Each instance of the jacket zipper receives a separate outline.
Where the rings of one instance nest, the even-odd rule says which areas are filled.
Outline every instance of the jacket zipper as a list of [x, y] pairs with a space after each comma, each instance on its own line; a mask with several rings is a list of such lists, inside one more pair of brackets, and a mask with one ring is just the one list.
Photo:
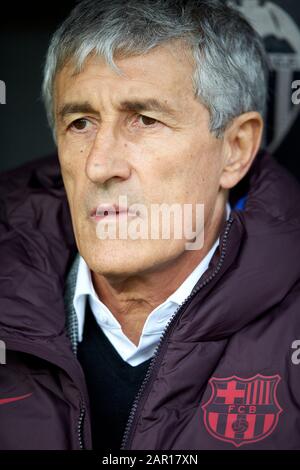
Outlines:
[[84, 450], [83, 431], [83, 424], [85, 413], [85, 406], [83, 402], [82, 403], [80, 409], [80, 415], [78, 420], [77, 433], [79, 442], [80, 450]]
[[[85, 449], [83, 436], [83, 431], [84, 419], [86, 412], [86, 407], [83, 398], [82, 399], [80, 407], [80, 412], [77, 425], [77, 433], [80, 450], [84, 450]], [[77, 333], [78, 329], [77, 325], [77, 321], [75, 317], [73, 317], [69, 332], [69, 337], [71, 344], [72, 350], [76, 358], [77, 354]]]
[[175, 321], [179, 319], [185, 309], [186, 304], [204, 287], [214, 279], [221, 269], [226, 253], [228, 235], [234, 219], [230, 216], [227, 222], [221, 247], [221, 253], [220, 258], [216, 267], [212, 274], [204, 281], [192, 291], [188, 297], [184, 301], [176, 310], [168, 322], [161, 336], [149, 366], [145, 377], [140, 387], [138, 394], [137, 394], [131, 409], [124, 433], [121, 446], [121, 450], [129, 449], [132, 441], [135, 428], [137, 424], [138, 410], [142, 401], [142, 399], [146, 393], [146, 389], [151, 387], [151, 378], [155, 377], [155, 372], [159, 367], [158, 362], [158, 358], [162, 358], [163, 354], [163, 346], [166, 345], [166, 341], [174, 329]]

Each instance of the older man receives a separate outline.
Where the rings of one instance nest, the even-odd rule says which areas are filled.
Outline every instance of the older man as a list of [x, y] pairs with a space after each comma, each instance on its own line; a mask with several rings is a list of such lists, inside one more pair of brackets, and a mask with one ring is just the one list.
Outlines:
[[[52, 38], [46, 62], [43, 90], [49, 120], [57, 143], [60, 170], [54, 158], [2, 177], [3, 222], [1, 226], [1, 298], [0, 337], [7, 346], [7, 365], [1, 366], [0, 447], [4, 449], [239, 449], [300, 449], [300, 385], [297, 347], [300, 337], [299, 258], [300, 252], [299, 187], [294, 179], [260, 148], [265, 104], [267, 71], [263, 47], [252, 27], [235, 11], [216, 1], [86, 1], [79, 3]], [[155, 220], [153, 209], [166, 208]]]

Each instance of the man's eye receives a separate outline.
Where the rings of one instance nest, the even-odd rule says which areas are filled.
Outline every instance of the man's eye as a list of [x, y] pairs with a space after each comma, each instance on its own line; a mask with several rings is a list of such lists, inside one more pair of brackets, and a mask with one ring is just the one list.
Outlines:
[[150, 126], [156, 123], [158, 123], [159, 122], [155, 119], [144, 115], [139, 115], [139, 119], [143, 125], [148, 126]]
[[88, 122], [86, 119], [82, 118], [80, 119], [78, 119], [72, 122], [69, 127], [79, 131], [81, 130], [85, 130], [87, 126]]

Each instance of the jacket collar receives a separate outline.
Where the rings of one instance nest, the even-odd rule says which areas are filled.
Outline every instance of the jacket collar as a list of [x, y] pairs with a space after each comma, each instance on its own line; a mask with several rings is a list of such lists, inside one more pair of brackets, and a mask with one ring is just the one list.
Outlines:
[[[271, 312], [273, 308], [280, 304], [300, 278], [300, 191], [298, 182], [268, 154], [259, 154], [246, 178], [242, 181], [242, 185], [231, 192], [230, 197], [232, 206], [237, 203], [237, 195], [247, 198], [243, 210], [236, 208], [231, 212], [232, 222], [226, 242], [224, 257], [221, 251], [216, 252], [207, 271], [197, 283], [198, 291], [182, 315], [177, 329], [176, 340], [187, 340], [192, 341], [221, 339], [231, 335], [256, 319]], [[224, 259], [220, 271], [204, 289], [199, 287], [209, 279], [217, 268], [222, 255]], [[214, 294], [208, 297], [208, 293], [214, 288]], [[225, 226], [220, 244], [224, 241]], [[245, 191], [241, 193], [241, 186]]]

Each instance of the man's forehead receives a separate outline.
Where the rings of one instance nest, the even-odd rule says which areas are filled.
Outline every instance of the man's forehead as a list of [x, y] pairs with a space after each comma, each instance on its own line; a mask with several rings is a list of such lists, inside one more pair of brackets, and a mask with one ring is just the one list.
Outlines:
[[[152, 55], [129, 57], [115, 62], [123, 74], [121, 76], [107, 64], [103, 58], [93, 57], [89, 58], [81, 71], [74, 74], [74, 65], [69, 64], [59, 73], [59, 105], [58, 114], [63, 115], [78, 112], [86, 112], [91, 105], [91, 101], [96, 101], [98, 97], [113, 103], [114, 107], [121, 111], [133, 111], [137, 112], [152, 111], [172, 117], [176, 116], [183, 111], [182, 102], [187, 103], [187, 98], [191, 99], [195, 98], [191, 70], [185, 62], [184, 70], [172, 56], [170, 62], [169, 73], [166, 77], [166, 67], [163, 71], [160, 67], [154, 67], [156, 58], [160, 51], [153, 51]], [[147, 65], [150, 56], [150, 73], [145, 69]], [[160, 56], [160, 65], [166, 66], [162, 61]]]
[[[60, 81], [68, 81], [68, 83], [79, 83], [89, 78], [105, 82], [109, 82], [114, 85], [118, 85], [125, 87], [137, 88], [148, 85], [162, 88], [178, 88], [182, 85], [187, 88], [193, 89], [193, 84], [192, 77], [194, 70], [194, 63], [190, 52], [178, 41], [160, 45], [145, 53], [126, 56], [119, 56], [118, 54], [114, 57], [115, 69], [109, 64], [103, 56], [92, 53], [84, 60], [80, 68], [73, 59], [69, 59], [65, 65], [61, 67], [56, 76], [55, 82]], [[178, 46], [177, 51], [175, 48], [176, 42]]]
[[[179, 114], [179, 110], [173, 107], [167, 103], [167, 100], [160, 100], [155, 98], [151, 98], [145, 99], [134, 96], [125, 100], [124, 99], [115, 104], [119, 111], [124, 111], [140, 113], [152, 111], [160, 114], [167, 115], [174, 118]], [[59, 108], [58, 111], [60, 118], [63, 118], [68, 115], [72, 114], [81, 113], [85, 113], [98, 114], [98, 110], [88, 101], [82, 101], [78, 100], [76, 101], [71, 101], [63, 103]]]

